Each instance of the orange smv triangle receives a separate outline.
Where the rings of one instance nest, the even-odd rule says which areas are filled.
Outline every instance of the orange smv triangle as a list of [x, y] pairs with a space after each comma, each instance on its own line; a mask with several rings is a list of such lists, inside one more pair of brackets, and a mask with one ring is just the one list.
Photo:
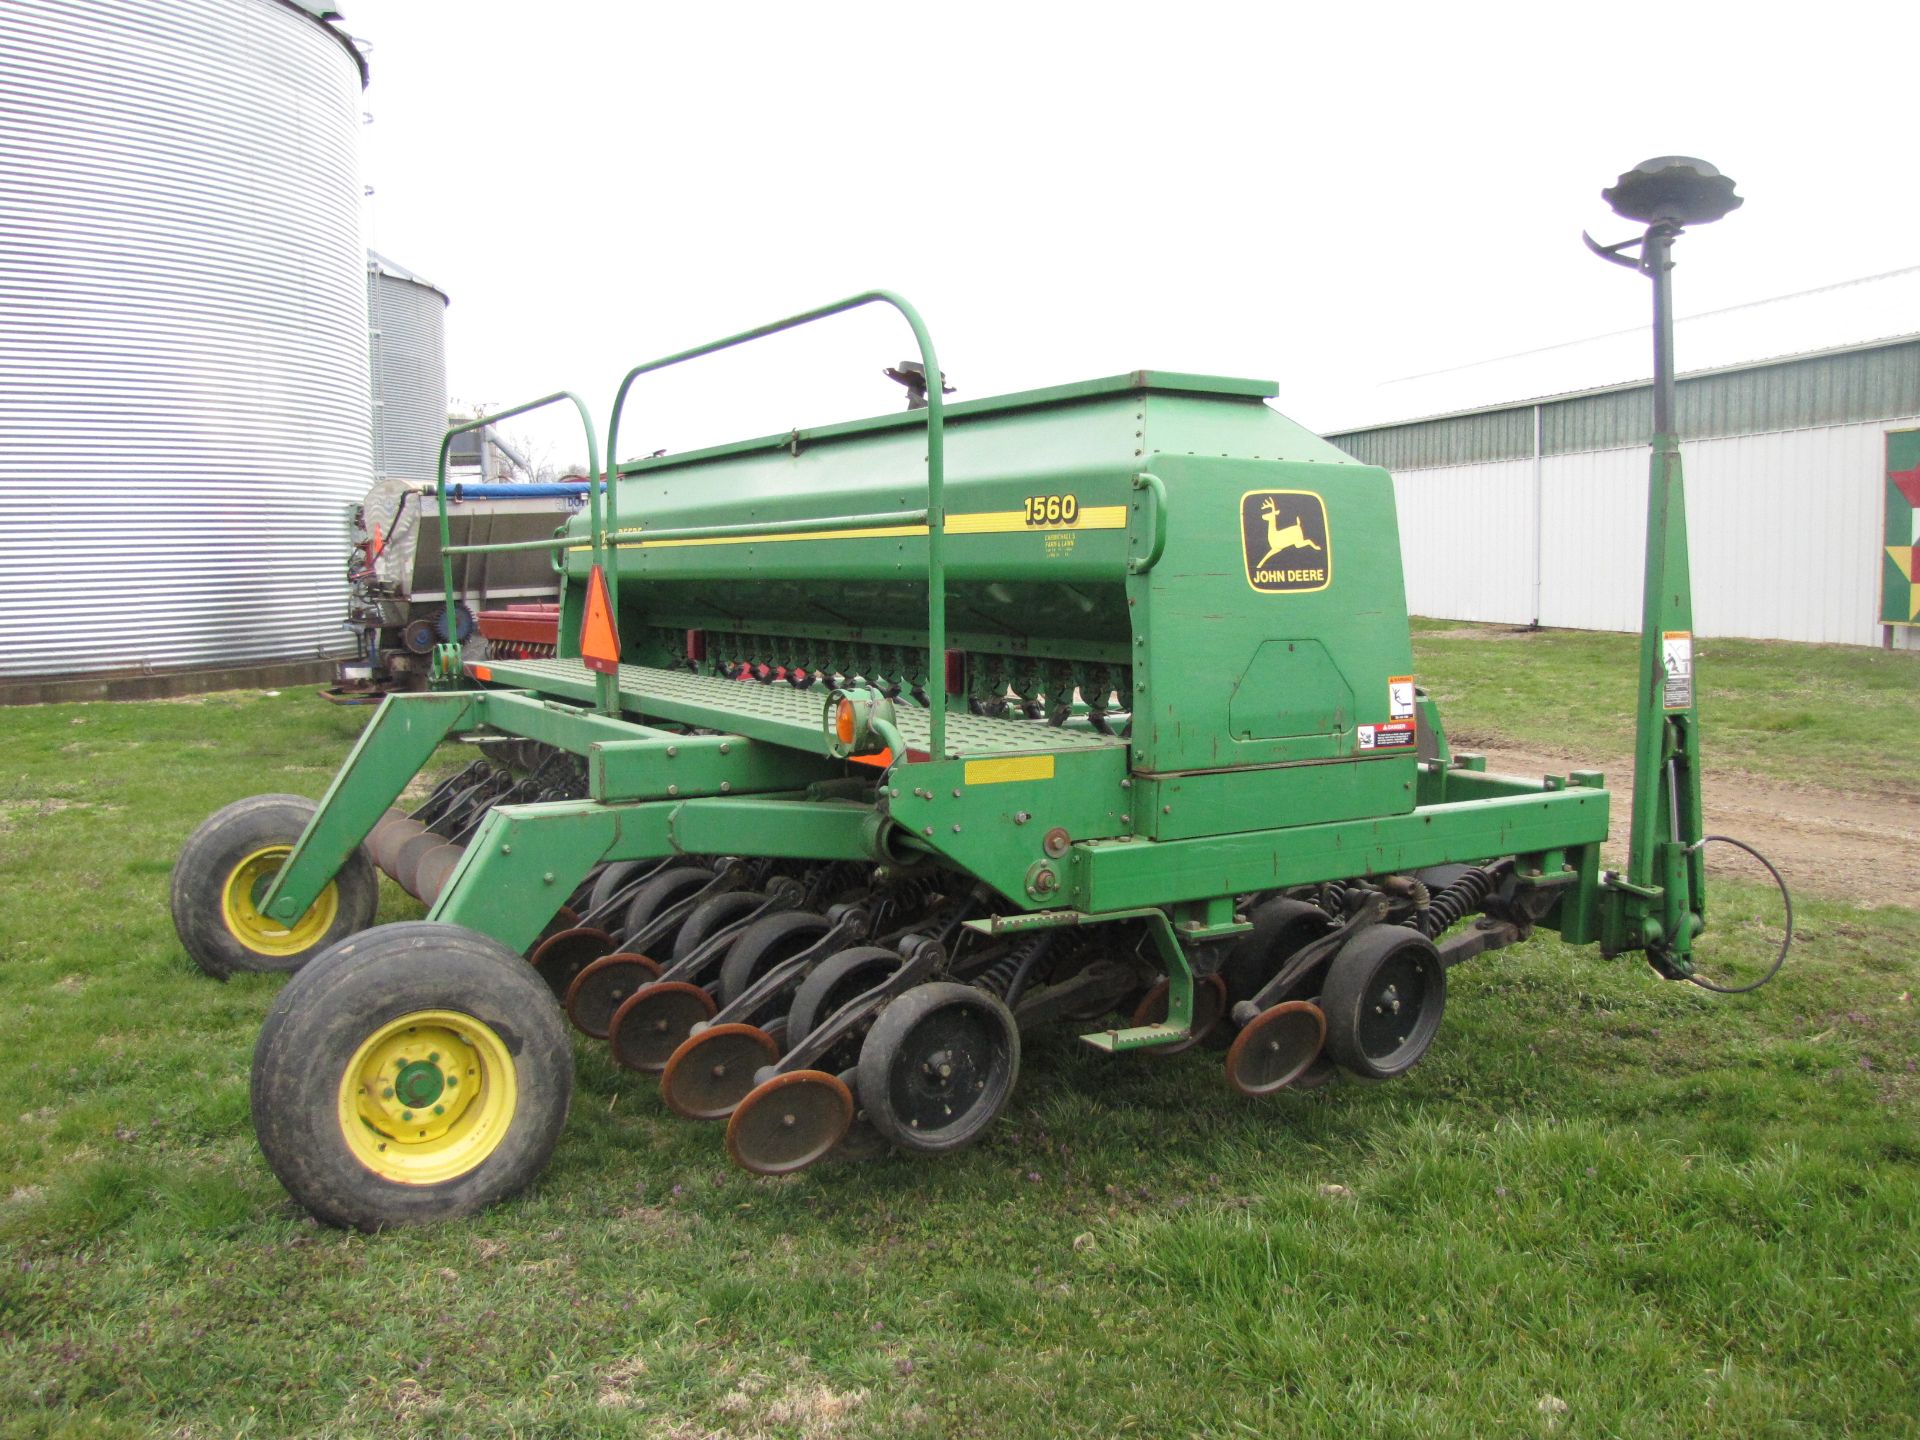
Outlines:
[[602, 568], [596, 564], [591, 569], [580, 639], [580, 651], [583, 662], [589, 669], [603, 673], [617, 673], [620, 657], [620, 644]]

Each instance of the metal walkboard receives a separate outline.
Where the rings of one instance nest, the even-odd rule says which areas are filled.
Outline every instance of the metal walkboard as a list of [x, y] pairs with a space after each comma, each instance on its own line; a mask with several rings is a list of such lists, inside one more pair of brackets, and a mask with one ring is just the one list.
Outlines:
[[[823, 715], [827, 687], [800, 690], [782, 682], [762, 684], [635, 665], [621, 665], [617, 674], [623, 712], [703, 726], [824, 754], [828, 748]], [[1126, 740], [1088, 730], [1052, 726], [1042, 721], [995, 719], [949, 711], [946, 720], [950, 757], [1052, 753], [1126, 746]], [[495, 685], [514, 686], [587, 701], [595, 699], [595, 675], [578, 659], [485, 662], [475, 668]], [[897, 704], [894, 718], [910, 750], [927, 750], [930, 712], [911, 704]]]

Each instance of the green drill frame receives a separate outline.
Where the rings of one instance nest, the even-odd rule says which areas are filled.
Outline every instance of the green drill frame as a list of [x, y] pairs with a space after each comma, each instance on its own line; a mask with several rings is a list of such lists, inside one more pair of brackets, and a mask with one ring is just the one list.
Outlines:
[[[950, 512], [941, 386], [929, 384], [925, 411], [622, 466], [616, 459], [621, 413], [638, 376], [872, 303], [890, 304], [907, 318], [929, 377], [941, 374], [926, 328], [905, 300], [877, 290], [633, 368], [620, 385], [602, 465], [585, 405], [562, 392], [492, 418], [568, 401], [586, 424], [593, 461], [588, 513], [534, 546], [442, 546], [447, 555], [548, 547], [566, 579], [559, 660], [462, 664], [456, 642], [437, 658], [437, 691], [388, 697], [365, 730], [261, 905], [284, 922], [303, 914], [444, 740], [521, 736], [583, 758], [590, 793], [580, 801], [500, 806], [484, 818], [429, 914], [525, 950], [595, 864], [677, 854], [731, 854], [947, 867], [986, 883], [1009, 903], [998, 930], [1144, 920], [1169, 980], [1168, 1022], [1085, 1037], [1115, 1052], [1180, 1039], [1194, 1014], [1193, 948], [1242, 932], [1235, 898], [1256, 891], [1508, 857], [1542, 924], [1611, 953], [1646, 948], [1679, 972], [1702, 917], [1696, 712], [1662, 668], [1664, 637], [1691, 629], [1682, 482], [1672, 437], [1656, 444], [1650, 502], [1631, 860], [1624, 878], [1600, 873], [1611, 797], [1591, 771], [1534, 782], [1483, 774], [1473, 756], [1451, 756], [1431, 702], [1420, 705], [1426, 759], [1379, 741], [1412, 739], [1412, 723], [1387, 719], [1370, 678], [1411, 672], [1390, 483], [1273, 414], [1261, 384], [1150, 372], [952, 408], [965, 436], [964, 504]], [[851, 755], [835, 733], [834, 694], [732, 682], [697, 652], [694, 635], [771, 632], [783, 613], [794, 653], [857, 651], [865, 669], [932, 698], [874, 709], [880, 755]], [[598, 568], [620, 621], [621, 664], [596, 673], [577, 658], [586, 576]], [[1006, 692], [1006, 678], [1058, 724], [970, 714], [968, 696]], [[1102, 716], [1111, 696], [1132, 712], [1129, 734], [1110, 734]], [[924, 458], [924, 497], [904, 492], [899, 470]], [[651, 508], [623, 525], [623, 487]], [[1220, 504], [1241, 517], [1224, 540]], [[924, 586], [924, 628], [908, 618]], [[1069, 455], [1048, 468], [1024, 456]]]

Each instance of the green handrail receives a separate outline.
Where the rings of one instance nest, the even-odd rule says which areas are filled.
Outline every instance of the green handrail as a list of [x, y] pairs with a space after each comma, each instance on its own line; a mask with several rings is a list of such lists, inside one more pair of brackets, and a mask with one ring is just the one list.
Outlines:
[[[933, 760], [945, 757], [945, 640], [943, 399], [941, 374], [931, 339], [919, 314], [909, 302], [891, 291], [873, 290], [636, 366], [625, 375], [618, 389], [611, 416], [607, 446], [609, 473], [606, 489], [607, 530], [618, 531], [618, 504], [615, 492], [619, 427], [629, 389], [640, 376], [874, 303], [890, 304], [907, 321], [917, 342], [927, 381], [927, 500], [924, 515], [928, 530], [928, 579], [929, 691], [933, 701], [929, 716], [929, 750]], [[595, 532], [595, 562], [602, 565], [611, 601], [617, 613], [617, 545], [605, 546], [603, 533]], [[902, 512], [891, 518], [920, 520], [919, 512]]]
[[[597, 562], [604, 548], [602, 508], [610, 488], [608, 477], [602, 474], [596, 431], [585, 403], [571, 391], [560, 391], [448, 429], [444, 434], [439, 449], [436, 468], [436, 491], [439, 513], [444, 591], [449, 643], [435, 648], [433, 671], [435, 678], [452, 678], [460, 669], [460, 650], [455, 593], [453, 556], [458, 553], [486, 553], [494, 550], [543, 548], [549, 541], [496, 546], [453, 546], [447, 500], [447, 464], [453, 438], [562, 401], [572, 402], [582, 422], [588, 445], [588, 504]], [[605, 714], [618, 714], [618, 676], [599, 675], [598, 708]]]

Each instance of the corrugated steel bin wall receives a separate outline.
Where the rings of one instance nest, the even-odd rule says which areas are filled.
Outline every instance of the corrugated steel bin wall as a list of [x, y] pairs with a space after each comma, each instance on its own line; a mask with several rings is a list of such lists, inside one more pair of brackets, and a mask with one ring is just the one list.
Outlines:
[[344, 649], [346, 521], [370, 476], [364, 250], [359, 231], [360, 70], [335, 33], [275, 0], [194, 0], [166, 6], [105, 0], [10, 0], [0, 11], [0, 56], [10, 114], [0, 136], [0, 675], [45, 675], [311, 657]]
[[446, 297], [431, 286], [386, 270], [378, 260], [369, 262], [367, 280], [368, 327], [371, 356], [373, 465], [376, 478], [396, 477], [431, 483], [436, 476], [438, 448], [447, 426], [444, 340]]

